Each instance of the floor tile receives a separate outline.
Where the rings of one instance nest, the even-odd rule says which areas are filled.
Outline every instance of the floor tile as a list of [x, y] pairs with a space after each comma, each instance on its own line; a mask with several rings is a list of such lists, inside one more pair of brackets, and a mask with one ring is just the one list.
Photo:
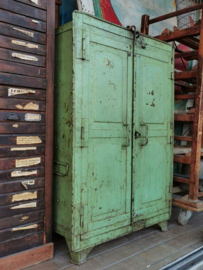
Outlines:
[[106, 268], [106, 269], [111, 270], [125, 270], [123, 269], [130, 270], [141, 270], [146, 267], [146, 263], [140, 260], [141, 259], [134, 257], [132, 257], [124, 261], [114, 265]]
[[65, 240], [61, 242], [54, 245], [55, 250], [61, 253], [68, 253], [69, 252], [67, 244]]
[[37, 264], [36, 265], [26, 268], [26, 270], [59, 270], [60, 268], [60, 266], [59, 266], [52, 261], [48, 261], [43, 263]]
[[72, 263], [71, 264], [71, 259], [69, 253], [66, 253], [62, 254], [58, 254], [54, 257], [52, 261], [58, 265], [62, 267], [66, 267], [71, 265]]
[[95, 258], [92, 258], [86, 261], [86, 263], [80, 266], [74, 265], [70, 267], [63, 269], [64, 270], [93, 270], [101, 270], [109, 265], [109, 263], [105, 262], [105, 261], [98, 257], [93, 257]]

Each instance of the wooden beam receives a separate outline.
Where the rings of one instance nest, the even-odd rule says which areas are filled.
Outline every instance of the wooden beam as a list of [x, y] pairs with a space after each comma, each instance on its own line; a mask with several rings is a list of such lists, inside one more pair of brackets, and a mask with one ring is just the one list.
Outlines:
[[181, 155], [174, 155], [174, 162], [185, 164], [191, 164], [191, 156]]
[[180, 203], [173, 201], [173, 205], [186, 210], [194, 211], [195, 212], [199, 212], [203, 211], [203, 207], [201, 208], [197, 208], [186, 205], [184, 203]]
[[192, 71], [177, 72], [175, 73], [174, 77], [175, 77], [174, 79], [178, 81], [182, 81], [186, 79], [193, 79], [197, 77], [197, 70], [190, 70]]
[[181, 90], [185, 92], [195, 92], [196, 90], [196, 86], [188, 85], [182, 82], [179, 82], [175, 81], [174, 84], [175, 82], [175, 86], [177, 86], [181, 87]]
[[199, 26], [196, 26], [188, 28], [182, 30], [176, 31], [168, 35], [166, 34], [161, 35], [154, 37], [157, 39], [168, 42], [177, 40], [177, 41], [182, 38], [182, 39], [190, 36], [195, 36], [200, 34], [200, 27], [202, 26], [197, 25]]
[[187, 59], [189, 58], [191, 60], [198, 59], [198, 50], [193, 51], [180, 53], [175, 54], [175, 59], [183, 58], [188, 61]]
[[173, 198], [173, 202], [175, 202], [186, 205], [187, 206], [189, 206], [195, 208], [201, 208], [202, 210], [203, 206], [203, 202], [198, 200], [196, 201], [192, 201], [184, 199], [181, 199]]
[[186, 38], [184, 38], [178, 39], [178, 42], [192, 49], [197, 50], [199, 49], [199, 44], [193, 41], [193, 39], [192, 41], [190, 37]]
[[175, 121], [184, 122], [193, 122], [194, 120], [194, 115], [192, 114], [176, 114], [175, 113], [174, 118]]
[[174, 176], [173, 179], [173, 181], [181, 183], [189, 184], [189, 179], [188, 179], [181, 177]]
[[10, 269], [15, 270], [23, 269], [41, 262], [49, 260], [53, 258], [53, 242], [49, 244], [45, 245], [35, 248], [25, 251], [14, 254], [0, 259], [0, 269], [2, 270], [6, 270]]
[[141, 23], [141, 33], [146, 34], [144, 35], [148, 35], [149, 29], [149, 22], [148, 24], [149, 20], [150, 17], [149, 16], [145, 14], [145, 15], [142, 16]]
[[186, 136], [174, 136], [174, 140], [183, 141], [191, 142], [192, 141], [192, 137]]
[[203, 8], [203, 4], [200, 4], [196, 5], [183, 9], [177, 11], [164, 15], [158, 17], [153, 19], [149, 20], [149, 24], [153, 24], [170, 18], [178, 16], [184, 14], [189, 13], [193, 11], [202, 9]]
[[177, 94], [179, 95], [175, 95], [175, 100], [180, 100], [191, 99], [195, 99], [196, 97], [196, 95], [190, 94]]

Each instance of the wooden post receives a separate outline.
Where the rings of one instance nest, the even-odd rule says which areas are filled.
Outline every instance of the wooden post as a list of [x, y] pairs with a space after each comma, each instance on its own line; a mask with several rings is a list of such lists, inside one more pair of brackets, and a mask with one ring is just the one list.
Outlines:
[[149, 16], [145, 14], [145, 15], [142, 16], [141, 25], [141, 33], [148, 35], [149, 29], [149, 21], [150, 17]]

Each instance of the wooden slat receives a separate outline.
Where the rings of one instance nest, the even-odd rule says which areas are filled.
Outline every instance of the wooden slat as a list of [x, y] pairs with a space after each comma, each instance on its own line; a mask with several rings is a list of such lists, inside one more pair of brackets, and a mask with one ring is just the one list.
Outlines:
[[203, 4], [199, 4], [199, 5], [190, 6], [190, 7], [183, 9], [163, 15], [153, 19], [149, 20], [149, 24], [154, 24], [154, 23], [162, 21], [170, 18], [184, 14], [189, 13], [193, 11], [198, 10], [203, 8]]
[[36, 113], [41, 111], [45, 111], [45, 102], [43, 101], [32, 100], [22, 99], [15, 99], [13, 98], [12, 100], [7, 98], [0, 98], [0, 107], [3, 111], [3, 109], [8, 110], [31, 111], [36, 112]]
[[44, 211], [42, 210], [38, 211], [29, 212], [25, 214], [21, 214], [12, 216], [12, 218], [8, 217], [4, 218], [1, 219], [0, 226], [0, 230], [17, 226], [27, 224], [25, 223], [29, 223], [43, 220], [44, 215]]
[[173, 202], [173, 206], [175, 206], [183, 209], [188, 210], [195, 212], [199, 212], [203, 211], [203, 207], [201, 208], [200, 209], [189, 206], [182, 203], [178, 203], [174, 201]]
[[45, 9], [46, 11], [47, 5], [46, 0], [38, 0], [36, 4], [33, 0], [33, 2], [30, 0], [16, 0], [16, 1], [24, 3], [28, 5], [35, 6], [33, 7], [38, 8]]
[[29, 29], [24, 28], [19, 26], [10, 25], [5, 23], [0, 22], [0, 34], [3, 35], [16, 38], [18, 39], [22, 39], [24, 41], [28, 41], [36, 43], [45, 45], [46, 43], [46, 34]]
[[44, 32], [46, 32], [46, 22], [33, 20], [33, 19], [26, 16], [21, 15], [17, 14], [4, 10], [0, 10], [1, 15], [0, 17], [0, 21], [3, 22], [18, 26], [23, 27], [37, 31]]
[[175, 86], [177, 86], [181, 87], [181, 90], [185, 92], [195, 92], [196, 91], [196, 87], [192, 85], [188, 85], [180, 82], [175, 81], [174, 84], [175, 82]]
[[191, 70], [193, 71], [178, 72], [177, 72], [173, 75], [175, 75], [175, 80], [177, 80], [181, 81], [187, 79], [192, 79], [197, 78], [197, 71], [195, 70]]
[[190, 136], [174, 136], [174, 140], [183, 141], [191, 142], [192, 141], [192, 137]]
[[192, 201], [184, 199], [181, 199], [173, 198], [173, 202], [175, 202], [186, 205], [187, 206], [193, 207], [194, 208], [198, 208], [196, 209], [200, 208], [203, 208], [203, 202], [201, 201]]
[[190, 38], [184, 38], [178, 39], [178, 42], [192, 49], [197, 50], [199, 49], [199, 44], [195, 42], [189, 37]]
[[0, 99], [1, 97], [5, 98], [9, 98], [14, 99], [12, 98], [19, 99], [24, 99], [41, 100], [45, 100], [46, 96], [46, 92], [43, 90], [36, 89], [32, 88], [20, 87], [6, 86], [0, 85]]
[[192, 114], [176, 114], [175, 113], [174, 118], [175, 121], [186, 122], [193, 122], [194, 120], [194, 115]]
[[16, 13], [29, 17], [40, 20], [45, 21], [46, 21], [46, 11], [29, 6], [23, 3], [17, 2], [13, 0], [1, 0], [0, 3], [0, 8]]
[[[33, 146], [34, 145], [41, 145], [45, 143], [45, 135], [41, 134], [31, 134], [33, 135], [27, 134], [17, 134], [19, 135], [14, 134], [10, 135], [6, 134], [7, 135], [0, 135], [0, 145], [12, 145], [19, 146], [19, 147], [23, 145], [23, 146], [25, 145], [29, 146], [29, 145]], [[10, 149], [9, 152], [11, 152]], [[22, 156], [22, 155], [23, 154], [19, 155]], [[23, 155], [24, 157], [24, 154]]]
[[23, 76], [12, 74], [4, 73], [0, 73], [0, 84], [7, 85], [17, 86], [17, 88], [20, 87], [29, 87], [33, 88], [46, 89], [47, 81], [46, 79], [41, 78], [37, 78], [33, 77]]
[[183, 156], [179, 155], [174, 155], [174, 162], [185, 164], [191, 164], [191, 157], [189, 156], [181, 155]]
[[174, 176], [173, 179], [173, 181], [181, 183], [184, 183], [189, 184], [189, 179], [188, 179], [181, 177]]
[[35, 264], [48, 260], [52, 259], [53, 255], [53, 245], [54, 244], [50, 243], [46, 245], [44, 245], [39, 247], [15, 254], [16, 255], [11, 255], [1, 259], [0, 262], [0, 266], [1, 270], [6, 270], [10, 269], [15, 270], [23, 269]]
[[[33, 145], [17, 145], [13, 147], [14, 146], [1, 146], [0, 149], [0, 156], [1, 158], [8, 157], [20, 157], [18, 156], [28, 157], [36, 155], [44, 155], [45, 148], [44, 145], [37, 145], [31, 144]], [[21, 135], [23, 134], [18, 134]], [[33, 135], [32, 133], [31, 135]], [[9, 135], [8, 136], [9, 138]]]
[[183, 59], [187, 60], [189, 59], [191, 60], [198, 59], [198, 51], [196, 51], [198, 50], [194, 51], [179, 53], [175, 54], [175, 59], [185, 58]]
[[[35, 178], [44, 177], [44, 167], [35, 167], [33, 168], [22, 168], [10, 170], [0, 171], [0, 181], [3, 182], [6, 180], [7, 181], [11, 181], [19, 179], [29, 179], [32, 177], [37, 177]], [[3, 202], [0, 202], [0, 206], [2, 204]]]
[[[44, 179], [42, 178], [33, 178], [29, 180], [22, 180], [5, 182], [0, 182], [0, 194], [12, 193], [13, 192], [23, 191], [27, 190], [27, 191], [34, 189], [43, 188], [44, 186]], [[30, 185], [29, 183], [30, 180]], [[27, 189], [26, 188], [27, 186]]]
[[46, 53], [45, 46], [40, 44], [37, 44], [30, 42], [6, 36], [0, 35], [0, 47], [1, 47], [14, 50], [23, 52], [28, 53], [34, 54], [41, 55], [45, 56]]
[[198, 197], [203, 197], [203, 192], [200, 192], [198, 195]]
[[196, 97], [196, 95], [188, 94], [178, 94], [180, 95], [175, 95], [175, 100], [180, 100], [191, 99], [195, 99]]
[[14, 123], [1, 123], [0, 126], [0, 133], [5, 134], [20, 134], [24, 133], [24, 132], [33, 134], [36, 133], [44, 133], [45, 131], [45, 124], [41, 123], [35, 124], [37, 123], [28, 123], [16, 122]]
[[[44, 123], [45, 121], [45, 113], [38, 113], [17, 111], [11, 110], [13, 111], [2, 111], [4, 110], [0, 111], [0, 122], [11, 121], [16, 122], [14, 121], [21, 122], [38, 123]], [[11, 120], [14, 118], [18, 118], [18, 120]]]
[[35, 156], [37, 155], [26, 158], [28, 157], [24, 158], [20, 157], [12, 158], [0, 158], [0, 170], [7, 170], [19, 168], [24, 168], [28, 167], [30, 168], [38, 166], [44, 166], [44, 156]]

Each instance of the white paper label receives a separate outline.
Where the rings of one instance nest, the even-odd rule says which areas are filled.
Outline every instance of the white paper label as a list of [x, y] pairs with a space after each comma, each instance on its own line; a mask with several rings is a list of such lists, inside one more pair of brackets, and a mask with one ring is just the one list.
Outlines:
[[38, 45], [26, 42], [16, 40], [12, 40], [12, 43], [16, 45], [27, 47], [32, 49], [33, 47], [33, 49], [36, 48], [36, 50], [39, 46]]
[[36, 91], [28, 89], [11, 88], [9, 88], [8, 91], [8, 96], [22, 95], [25, 94], [32, 94], [36, 93]]
[[35, 20], [32, 20], [33, 23], [39, 24], [39, 21]]
[[24, 226], [13, 228], [12, 227], [12, 231], [19, 231], [24, 230], [33, 229], [37, 228], [37, 224], [34, 224], [30, 225]]
[[17, 58], [24, 60], [33, 61], [38, 61], [38, 58], [33, 56], [27, 55], [16, 53], [12, 53], [12, 57]]
[[32, 114], [28, 113], [26, 114], [25, 115], [25, 121], [41, 121], [41, 115], [39, 114]]
[[37, 5], [38, 5], [38, 0], [30, 0], [31, 2]]
[[34, 37], [34, 33], [32, 32], [21, 29], [14, 27], [12, 28], [15, 30], [21, 32], [24, 34], [25, 34], [31, 37]]
[[35, 180], [27, 180], [29, 181], [24, 181], [20, 183], [25, 187], [23, 188], [28, 189], [28, 186], [35, 185]]
[[[28, 144], [38, 144], [42, 143], [42, 140], [37, 136], [19, 136], [16, 141], [17, 145]], [[35, 148], [36, 150], [36, 147]]]
[[12, 150], [10, 151], [22, 151], [31, 150], [35, 150], [38, 148], [36, 147], [15, 147], [10, 149]]
[[15, 171], [11, 172], [11, 177], [15, 177], [26, 176], [37, 174], [37, 170], [32, 170], [34, 171]]
[[18, 124], [14, 124], [12, 125], [14, 128], [18, 128], [20, 126]]
[[19, 104], [15, 106], [17, 107], [16, 108], [24, 110], [39, 110], [39, 105], [32, 102], [28, 103], [27, 104], [23, 106]]
[[35, 192], [25, 192], [18, 194], [16, 194], [12, 196], [12, 200], [10, 201], [14, 202], [17, 202], [25, 200], [33, 199], [37, 199], [37, 191], [33, 191]]
[[15, 161], [15, 166], [16, 168], [23, 167], [27, 167], [39, 164], [41, 163], [41, 157], [36, 157], [38, 158], [33, 158], [18, 160]]
[[33, 202], [31, 203], [22, 204], [15, 206], [14, 206], [9, 209], [21, 209], [32, 208], [37, 207], [37, 202]]

